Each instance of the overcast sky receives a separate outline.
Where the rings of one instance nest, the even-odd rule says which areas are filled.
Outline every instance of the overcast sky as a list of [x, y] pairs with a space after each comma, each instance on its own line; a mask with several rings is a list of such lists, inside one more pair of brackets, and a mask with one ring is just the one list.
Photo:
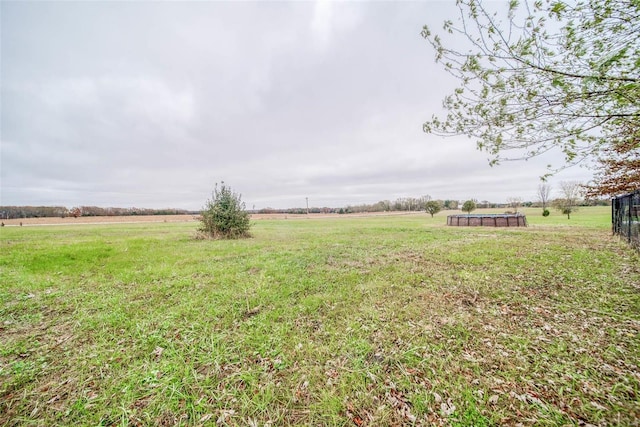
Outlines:
[[[423, 133], [422, 123], [441, 111], [441, 100], [458, 85], [434, 60], [434, 53], [420, 34], [423, 24], [439, 29], [443, 20], [457, 18], [454, 1], [392, 2], [120, 2], [1, 2], [1, 205], [87, 205], [129, 207], [200, 209], [217, 181], [224, 181], [241, 194], [248, 207], [303, 207], [308, 196], [310, 206], [340, 206], [430, 194], [433, 198], [490, 200], [503, 203], [511, 195], [533, 200], [545, 165], [559, 157], [488, 167], [487, 155], [476, 150], [474, 141], [465, 137], [443, 138]], [[590, 171], [574, 167], [551, 180], [590, 180]]]

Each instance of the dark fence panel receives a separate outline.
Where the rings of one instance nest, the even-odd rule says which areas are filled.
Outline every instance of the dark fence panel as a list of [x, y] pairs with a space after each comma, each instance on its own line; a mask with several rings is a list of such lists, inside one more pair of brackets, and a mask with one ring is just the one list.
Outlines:
[[639, 218], [640, 212], [640, 190], [612, 199], [612, 224], [613, 232], [627, 239], [630, 245], [640, 250], [640, 222]]

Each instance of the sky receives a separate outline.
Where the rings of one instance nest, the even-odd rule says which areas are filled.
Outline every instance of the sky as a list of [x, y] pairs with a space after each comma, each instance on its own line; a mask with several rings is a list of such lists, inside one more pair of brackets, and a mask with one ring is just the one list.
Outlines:
[[[562, 154], [552, 153], [544, 158], [489, 167], [486, 153], [476, 151], [475, 141], [464, 136], [445, 138], [424, 133], [421, 125], [434, 115], [443, 115], [442, 99], [458, 85], [455, 79], [444, 72], [429, 44], [419, 35], [424, 25], [439, 29], [443, 21], [458, 16], [454, 1], [372, 2], [274, 2], [32, 1], [1, 1], [0, 90], [0, 205], [41, 205], [201, 209], [217, 182], [223, 181], [240, 194], [248, 209], [302, 207], [306, 205], [336, 207], [427, 195], [435, 199], [506, 201], [511, 196], [533, 201], [547, 163], [561, 164]], [[592, 176], [586, 168], [573, 167], [550, 179], [551, 185], [563, 180], [587, 182]]]

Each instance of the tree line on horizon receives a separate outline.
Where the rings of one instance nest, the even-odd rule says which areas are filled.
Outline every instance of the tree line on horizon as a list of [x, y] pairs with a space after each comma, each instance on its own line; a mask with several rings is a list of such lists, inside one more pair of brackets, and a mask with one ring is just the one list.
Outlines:
[[172, 215], [191, 214], [195, 212], [182, 209], [175, 209], [171, 208], [159, 209], [137, 208], [135, 207], [127, 208], [87, 206], [80, 206], [69, 208], [62, 206], [0, 206], [0, 219], [7, 219], [31, 218], [52, 217], [80, 217], [103, 216], [124, 216], [147, 215]]
[[[441, 210], [461, 210], [463, 203], [456, 199], [440, 199], [434, 200], [427, 196], [423, 196], [419, 198], [399, 198], [394, 201], [384, 200], [369, 204], [348, 205], [344, 207], [335, 208], [333, 207], [309, 207], [308, 213], [313, 214], [342, 214], [361, 213], [394, 212], [404, 211], [408, 212], [417, 211], [425, 211], [427, 203], [434, 203], [438, 205]], [[505, 209], [516, 210], [521, 207], [538, 207], [545, 208], [545, 202], [539, 200], [533, 201], [525, 201], [521, 198], [516, 197], [512, 197], [505, 203], [496, 203], [485, 200], [479, 201], [475, 199], [470, 199], [475, 203], [475, 207], [479, 209]], [[267, 208], [249, 211], [252, 213], [263, 214], [306, 214], [307, 208], [286, 208], [280, 209], [267, 207]], [[610, 206], [611, 202], [609, 199], [599, 199], [583, 199], [578, 201], [578, 206]]]
[[[456, 199], [432, 200], [430, 196], [422, 196], [420, 197], [407, 197], [399, 198], [393, 201], [384, 200], [369, 204], [357, 204], [340, 207], [315, 207], [303, 208], [299, 207], [291, 208], [266, 208], [249, 210], [248, 213], [259, 214], [340, 214], [388, 212], [412, 212], [425, 211], [425, 205], [429, 202], [434, 202], [443, 210], [460, 210], [463, 203]], [[162, 209], [102, 207], [92, 206], [81, 206], [70, 208], [62, 206], [0, 206], [0, 219], [40, 218], [47, 217], [63, 217], [122, 216], [149, 215], [199, 215], [201, 211], [167, 208]], [[473, 199], [477, 208], [481, 209], [494, 208], [516, 209], [520, 207], [542, 207], [541, 201], [523, 201], [523, 198], [509, 198], [508, 203], [496, 203], [485, 200], [480, 201]], [[590, 199], [579, 201], [580, 206], [608, 206], [611, 202], [607, 199]]]

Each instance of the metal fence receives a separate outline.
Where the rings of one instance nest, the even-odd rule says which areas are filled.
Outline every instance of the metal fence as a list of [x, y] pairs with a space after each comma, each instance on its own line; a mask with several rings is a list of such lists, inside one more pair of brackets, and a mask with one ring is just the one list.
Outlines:
[[612, 199], [612, 214], [613, 232], [627, 239], [630, 245], [640, 250], [640, 190]]

